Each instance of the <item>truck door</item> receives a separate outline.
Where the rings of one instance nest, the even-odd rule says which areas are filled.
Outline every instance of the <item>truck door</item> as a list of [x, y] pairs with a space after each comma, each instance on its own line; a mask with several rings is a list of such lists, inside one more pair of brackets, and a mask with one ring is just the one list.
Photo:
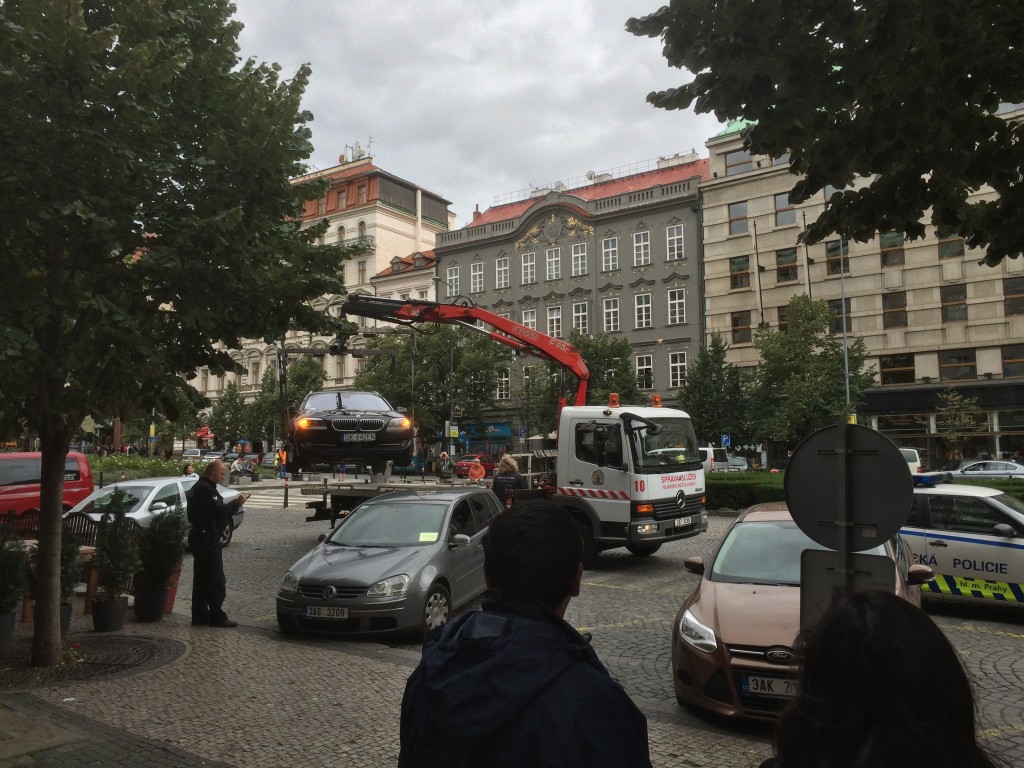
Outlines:
[[615, 420], [580, 419], [572, 421], [574, 454], [566, 470], [565, 481], [574, 496], [585, 497], [603, 522], [619, 522], [628, 523], [630, 516], [630, 485], [631, 477], [628, 454], [623, 439], [621, 421]]

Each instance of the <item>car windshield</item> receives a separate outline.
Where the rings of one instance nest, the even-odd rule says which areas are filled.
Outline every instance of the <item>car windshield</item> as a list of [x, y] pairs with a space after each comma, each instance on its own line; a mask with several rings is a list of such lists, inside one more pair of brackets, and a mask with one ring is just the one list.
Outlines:
[[[820, 550], [825, 549], [806, 536], [795, 523], [785, 521], [763, 522], [738, 522], [732, 529], [721, 545], [708, 578], [720, 582], [781, 584], [798, 586], [800, 582], [801, 555], [804, 550], [811, 549]], [[884, 545], [869, 550], [869, 554], [886, 555]]]
[[391, 409], [387, 401], [377, 394], [360, 392], [355, 393], [345, 392], [319, 392], [308, 395], [303, 405], [303, 410], [336, 410], [340, 409], [358, 411], [385, 411]]
[[459, 458], [457, 462], [470, 462], [477, 458], [477, 454], [467, 454], [469, 455], [464, 455]]
[[661, 427], [657, 434], [653, 434], [647, 425], [639, 421], [633, 421], [626, 425], [638, 427], [634, 433], [634, 443], [638, 464], [641, 469], [662, 469], [668, 466], [681, 467], [700, 468], [702, 462], [695, 433], [689, 419], [672, 417], [649, 419]]
[[1006, 493], [1001, 493], [993, 497], [993, 500], [1013, 510], [1022, 515], [1024, 515], [1024, 502]]
[[328, 539], [330, 543], [356, 547], [406, 547], [430, 545], [441, 539], [441, 529], [448, 505], [440, 503], [417, 503], [380, 501], [365, 503], [352, 512]]
[[114, 491], [119, 489], [124, 492], [123, 503], [125, 513], [133, 512], [141, 505], [142, 501], [152, 493], [155, 486], [143, 486], [121, 487], [113, 485], [97, 491], [92, 498], [88, 499], [78, 511], [100, 513], [106, 513], [112, 500]]

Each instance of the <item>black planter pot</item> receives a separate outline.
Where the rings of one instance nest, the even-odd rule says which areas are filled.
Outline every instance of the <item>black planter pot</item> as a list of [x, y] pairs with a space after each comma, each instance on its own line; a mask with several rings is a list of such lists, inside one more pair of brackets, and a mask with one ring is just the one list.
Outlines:
[[136, 592], [134, 606], [136, 619], [141, 622], [151, 622], [158, 621], [163, 618], [168, 600], [168, 589]]
[[64, 602], [60, 604], [60, 630], [62, 639], [68, 636], [71, 622], [73, 606], [71, 602]]
[[94, 601], [92, 608], [93, 627], [96, 632], [106, 632], [117, 631], [123, 628], [127, 612], [128, 597], [124, 595], [108, 601]]
[[13, 637], [17, 620], [17, 611], [15, 610], [5, 614], [0, 614], [0, 650], [3, 650], [10, 642]]

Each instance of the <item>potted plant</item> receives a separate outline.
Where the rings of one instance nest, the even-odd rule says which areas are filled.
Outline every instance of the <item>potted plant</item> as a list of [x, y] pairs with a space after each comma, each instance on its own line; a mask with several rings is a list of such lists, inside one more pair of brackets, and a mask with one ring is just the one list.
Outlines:
[[4, 648], [12, 639], [16, 623], [16, 609], [27, 587], [28, 554], [21, 539], [14, 531], [10, 523], [0, 524], [0, 649]]
[[172, 509], [163, 510], [153, 517], [148, 527], [142, 530], [140, 542], [141, 569], [135, 576], [135, 614], [139, 621], [157, 621], [163, 617], [168, 603], [168, 593], [172, 582], [180, 571], [181, 561], [185, 550], [188, 525], [183, 508], [178, 504]]
[[97, 529], [94, 567], [96, 571], [97, 589], [92, 608], [93, 623], [95, 631], [116, 631], [124, 625], [127, 609], [127, 593], [140, 562], [138, 541], [140, 528], [134, 520], [126, 517], [123, 504], [124, 492], [119, 489], [112, 493], [107, 510], [100, 520]]

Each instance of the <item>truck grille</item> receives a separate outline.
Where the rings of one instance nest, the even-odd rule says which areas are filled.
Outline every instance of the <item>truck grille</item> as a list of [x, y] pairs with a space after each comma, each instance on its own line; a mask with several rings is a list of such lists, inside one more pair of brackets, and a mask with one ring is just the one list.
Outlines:
[[687, 497], [683, 508], [681, 509], [677, 506], [674, 499], [669, 499], [658, 501], [654, 503], [654, 512], [653, 516], [655, 520], [667, 520], [684, 516], [699, 515], [701, 510], [701, 496], [695, 494]]

